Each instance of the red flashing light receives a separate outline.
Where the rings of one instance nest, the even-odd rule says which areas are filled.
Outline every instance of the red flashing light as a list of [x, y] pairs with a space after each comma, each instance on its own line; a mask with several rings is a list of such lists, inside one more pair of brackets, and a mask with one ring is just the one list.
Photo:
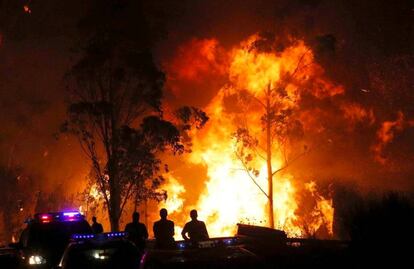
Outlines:
[[46, 215], [41, 215], [40, 218], [42, 223], [48, 223], [52, 220], [52, 216], [48, 215], [44, 214]]
[[43, 223], [48, 223], [56, 221], [60, 222], [71, 221], [79, 221], [83, 219], [83, 216], [79, 213], [81, 212], [74, 211], [70, 211], [68, 212], [63, 212], [43, 213], [39, 213], [35, 215], [35, 220], [36, 218], [38, 222]]

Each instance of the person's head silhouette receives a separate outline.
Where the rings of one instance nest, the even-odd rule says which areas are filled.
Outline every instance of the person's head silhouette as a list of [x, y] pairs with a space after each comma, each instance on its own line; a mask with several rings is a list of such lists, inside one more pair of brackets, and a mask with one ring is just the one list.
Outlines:
[[97, 222], [97, 219], [94, 215], [92, 218], [92, 222], [95, 223]]
[[190, 211], [190, 216], [192, 220], [197, 220], [198, 215], [197, 210], [194, 209]]
[[134, 223], [138, 223], [139, 221], [140, 216], [138, 212], [134, 212], [132, 216], [132, 219]]
[[163, 207], [160, 211], [160, 215], [161, 219], [165, 220], [167, 217], [168, 213], [166, 209], [164, 208]]

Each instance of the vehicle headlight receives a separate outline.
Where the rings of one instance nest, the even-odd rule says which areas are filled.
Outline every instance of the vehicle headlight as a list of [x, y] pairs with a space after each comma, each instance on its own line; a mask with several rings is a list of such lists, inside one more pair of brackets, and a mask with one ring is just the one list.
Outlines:
[[100, 250], [93, 252], [93, 255], [92, 255], [95, 259], [104, 260], [109, 258], [108, 254], [104, 253], [104, 251], [98, 251]]
[[28, 263], [31, 265], [33, 265], [46, 264], [46, 259], [43, 257], [39, 255], [31, 255], [30, 257], [29, 255]]

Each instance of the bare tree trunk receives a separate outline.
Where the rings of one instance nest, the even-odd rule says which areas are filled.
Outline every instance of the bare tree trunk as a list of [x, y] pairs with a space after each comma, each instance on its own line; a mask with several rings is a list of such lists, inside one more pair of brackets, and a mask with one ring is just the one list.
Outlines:
[[118, 191], [114, 189], [111, 192], [110, 204], [111, 210], [109, 212], [110, 217], [111, 231], [119, 231], [120, 208], [120, 199], [119, 191]]
[[110, 201], [109, 199], [110, 204], [108, 209], [109, 217], [110, 217], [111, 231], [119, 231], [119, 226], [120, 212], [121, 202], [120, 187], [118, 183], [116, 164], [116, 163], [112, 158], [109, 162], [109, 181], [110, 197]]
[[111, 193], [110, 200], [110, 206], [111, 208], [109, 212], [110, 213], [110, 217], [111, 231], [119, 231], [120, 208], [120, 194], [118, 186], [112, 182], [111, 181], [110, 192]]
[[274, 223], [273, 202], [273, 189], [272, 156], [272, 152], [271, 121], [270, 114], [271, 110], [270, 99], [270, 84], [269, 84], [266, 96], [266, 152], [267, 169], [268, 185], [268, 212], [269, 224], [270, 228], [274, 228]]
[[[110, 146], [111, 150], [108, 150], [109, 154], [108, 155], [109, 179], [110, 197], [110, 207], [111, 205], [110, 215], [111, 231], [119, 231], [119, 222], [121, 215], [121, 188], [118, 176], [119, 172], [117, 167], [118, 163], [118, 156], [117, 152], [118, 142], [118, 127], [117, 129], [118, 118], [115, 111], [112, 106], [110, 117], [110, 127], [111, 133]], [[109, 101], [112, 105], [114, 101], [114, 92], [112, 88], [109, 91]]]

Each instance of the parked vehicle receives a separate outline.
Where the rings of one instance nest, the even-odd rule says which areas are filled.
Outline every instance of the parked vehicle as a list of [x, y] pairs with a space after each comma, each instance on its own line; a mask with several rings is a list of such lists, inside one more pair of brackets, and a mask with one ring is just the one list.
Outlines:
[[73, 241], [69, 244], [64, 253], [58, 268], [65, 269], [78, 269], [82, 268], [105, 269], [137, 269], [139, 266], [141, 256], [137, 247], [131, 242], [126, 239], [126, 233], [116, 232], [114, 233], [91, 234], [77, 235], [73, 235]]
[[36, 214], [34, 218], [27, 222], [27, 227], [23, 230], [18, 243], [11, 244], [10, 247], [18, 252], [19, 266], [25, 268], [53, 268], [58, 265], [58, 263], [72, 235], [76, 233], [91, 233], [91, 227], [81, 214], [75, 211], [69, 212], [43, 213]]
[[226, 268], [230, 269], [235, 268], [262, 268], [263, 265], [260, 259], [254, 254], [246, 249], [238, 242], [238, 238], [234, 237], [229, 237], [227, 238], [215, 238], [205, 241], [194, 243], [195, 242], [180, 241], [176, 242], [176, 248], [168, 249], [163, 249], [149, 248], [145, 253], [141, 261], [141, 269], [153, 269], [172, 268], [176, 269], [197, 268]]

